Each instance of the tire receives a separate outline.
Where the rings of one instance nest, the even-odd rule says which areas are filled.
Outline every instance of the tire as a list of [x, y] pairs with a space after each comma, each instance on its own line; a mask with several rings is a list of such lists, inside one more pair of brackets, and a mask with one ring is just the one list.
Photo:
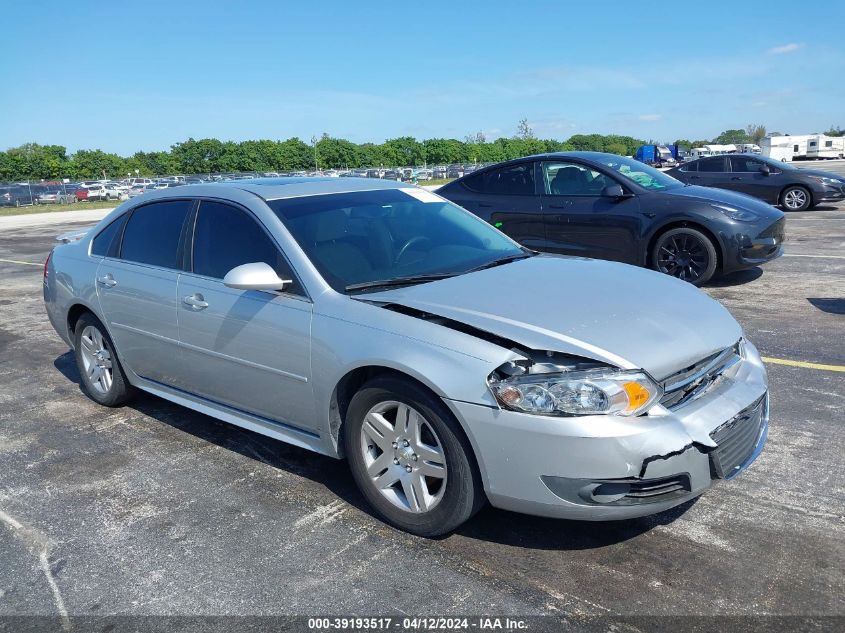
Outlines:
[[[366, 499], [380, 517], [397, 528], [424, 537], [433, 537], [448, 533], [466, 521], [482, 507], [486, 500], [470, 444], [459, 425], [442, 401], [420, 386], [402, 378], [387, 377], [375, 379], [364, 385], [354, 396], [349, 405], [343, 430], [345, 448], [353, 478]], [[404, 419], [411, 422], [409, 430], [397, 429], [397, 421]]]
[[809, 190], [801, 186], [789, 186], [781, 193], [780, 202], [781, 206], [786, 210], [791, 211], [804, 211], [812, 206], [812, 196]]
[[80, 374], [83, 391], [94, 401], [107, 407], [118, 407], [129, 401], [135, 395], [135, 389], [129, 383], [114, 351], [114, 345], [105, 328], [93, 314], [87, 313], [78, 318], [74, 331], [74, 340], [76, 364]]
[[654, 269], [658, 271], [688, 282], [696, 286], [701, 286], [711, 279], [716, 271], [718, 263], [718, 255], [712, 240], [703, 233], [693, 228], [682, 227], [669, 230], [658, 237], [653, 248], [650, 260]]

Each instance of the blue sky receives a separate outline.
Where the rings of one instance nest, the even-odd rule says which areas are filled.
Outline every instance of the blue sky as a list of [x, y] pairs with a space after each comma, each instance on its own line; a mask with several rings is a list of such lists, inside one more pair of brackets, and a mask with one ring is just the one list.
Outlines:
[[30, 141], [119, 152], [165, 149], [184, 138], [216, 137], [223, 140], [309, 138], [324, 132], [361, 143], [400, 136], [461, 138], [480, 129], [490, 139], [514, 134], [519, 120], [526, 117], [538, 136], [564, 139], [576, 133], [617, 133], [658, 140], [711, 138], [725, 129], [761, 122], [771, 131], [809, 133], [845, 123], [845, 1], [692, 2], [529, 1], [377, 2], [187, 1], [155, 2], [73, 1], [6, 3], [0, 58], [0, 150]]

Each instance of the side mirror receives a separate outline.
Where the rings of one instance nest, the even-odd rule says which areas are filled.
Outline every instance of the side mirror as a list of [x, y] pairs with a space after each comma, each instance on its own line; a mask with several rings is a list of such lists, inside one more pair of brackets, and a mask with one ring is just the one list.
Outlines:
[[619, 198], [625, 197], [625, 193], [621, 185], [617, 184], [607, 185], [602, 191], [601, 193], [602, 197]]
[[763, 175], [769, 175], [771, 172], [771, 168], [766, 164], [762, 164], [759, 170]]
[[263, 262], [257, 262], [240, 265], [234, 268], [225, 275], [223, 282], [225, 286], [236, 289], [253, 290], [281, 290], [293, 281], [281, 279], [269, 265]]

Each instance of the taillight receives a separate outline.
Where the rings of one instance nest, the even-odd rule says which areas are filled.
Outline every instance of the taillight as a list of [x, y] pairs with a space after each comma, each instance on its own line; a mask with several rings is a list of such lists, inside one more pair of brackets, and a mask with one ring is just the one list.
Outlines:
[[52, 248], [46, 259], [44, 264], [43, 275], [44, 280], [46, 283], [48, 276], [48, 269], [49, 265], [53, 252]]

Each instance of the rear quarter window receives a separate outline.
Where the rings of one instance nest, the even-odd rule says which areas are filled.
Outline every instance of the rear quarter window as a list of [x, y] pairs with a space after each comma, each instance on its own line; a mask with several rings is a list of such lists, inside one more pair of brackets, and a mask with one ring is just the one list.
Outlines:
[[121, 232], [126, 220], [127, 214], [123, 214], [108, 225], [97, 235], [93, 238], [91, 249], [91, 254], [98, 256], [112, 256], [116, 254], [117, 246], [117, 240]]

